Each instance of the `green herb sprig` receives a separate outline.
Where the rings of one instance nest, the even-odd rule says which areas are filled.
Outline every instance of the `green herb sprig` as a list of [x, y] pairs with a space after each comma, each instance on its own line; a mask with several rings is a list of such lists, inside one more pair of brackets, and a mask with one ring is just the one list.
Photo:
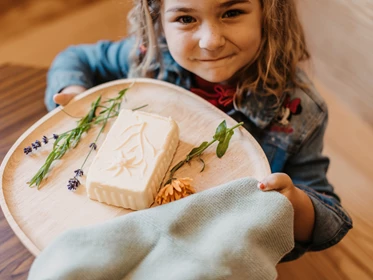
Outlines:
[[182, 167], [185, 163], [189, 163], [193, 158], [198, 157], [202, 164], [202, 168], [200, 172], [203, 172], [205, 168], [205, 163], [201, 157], [202, 153], [210, 146], [217, 141], [219, 142], [216, 149], [216, 154], [219, 158], [223, 157], [227, 150], [231, 139], [234, 133], [234, 129], [238, 127], [243, 125], [243, 121], [230, 128], [227, 128], [225, 119], [219, 125], [216, 130], [214, 137], [213, 135], [213, 140], [209, 142], [205, 141], [198, 147], [193, 148], [188, 154], [185, 159], [176, 164], [170, 171], [169, 178], [164, 185], [170, 184], [173, 179], [174, 181], [174, 175], [176, 171]]
[[85, 116], [79, 120], [77, 126], [73, 129], [63, 133], [58, 136], [53, 145], [53, 148], [43, 165], [28, 183], [30, 187], [37, 186], [38, 190], [41, 183], [49, 171], [51, 166], [54, 161], [62, 158], [67, 151], [71, 148], [75, 148], [79, 142], [83, 133], [87, 132], [91, 127], [94, 120], [96, 116], [96, 110], [98, 107], [102, 96], [100, 96], [92, 103], [89, 111], [86, 116]]

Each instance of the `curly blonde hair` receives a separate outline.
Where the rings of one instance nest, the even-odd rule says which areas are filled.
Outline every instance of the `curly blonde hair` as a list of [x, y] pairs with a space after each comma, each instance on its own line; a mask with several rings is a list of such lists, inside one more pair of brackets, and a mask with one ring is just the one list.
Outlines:
[[[297, 87], [305, 88], [307, 86], [297, 79], [296, 72], [300, 62], [309, 59], [310, 55], [306, 45], [304, 32], [298, 17], [296, 6], [294, 0], [260, 0], [262, 11], [262, 33], [261, 44], [254, 60], [235, 75], [238, 79], [236, 98], [240, 99], [244, 93], [248, 90], [255, 93], [260, 93], [268, 95], [272, 94], [279, 97], [285, 92], [287, 92]], [[130, 33], [135, 35], [136, 41], [130, 55], [130, 77], [149, 77], [158, 78], [162, 77], [164, 70], [162, 66], [162, 51], [167, 48], [162, 35], [161, 18], [160, 14], [161, 4], [161, 0], [137, 0], [134, 7], [130, 12], [128, 16], [131, 28]], [[139, 54], [139, 48], [140, 44], [148, 50], [143, 54]], [[160, 69], [156, 77], [155, 69]]]

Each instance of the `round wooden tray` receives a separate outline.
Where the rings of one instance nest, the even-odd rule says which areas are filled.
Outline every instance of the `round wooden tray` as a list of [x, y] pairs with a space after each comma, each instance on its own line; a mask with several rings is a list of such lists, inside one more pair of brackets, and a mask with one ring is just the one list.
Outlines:
[[[88, 112], [91, 103], [101, 94], [102, 100], [116, 96], [118, 92], [134, 83], [127, 93], [121, 108], [133, 109], [148, 103], [149, 105], [141, 110], [166, 116], [170, 116], [178, 123], [180, 130], [180, 142], [171, 165], [173, 166], [187, 155], [193, 147], [199, 146], [202, 142], [211, 140], [217, 126], [225, 119], [228, 127], [234, 126], [237, 122], [203, 99], [188, 91], [168, 83], [151, 79], [126, 79], [107, 83], [93, 88], [79, 95], [62, 110], [58, 108], [49, 113], [27, 130], [16, 142], [9, 151], [3, 161], [0, 169], [1, 181], [0, 203], [5, 216], [13, 230], [23, 243], [34, 255], [38, 255], [56, 236], [68, 229], [100, 222], [131, 212], [131, 211], [90, 200], [86, 195], [84, 175], [81, 180], [82, 184], [75, 193], [67, 190], [67, 181], [74, 176], [74, 171], [80, 167], [89, 150], [88, 146], [96, 138], [99, 128], [92, 128], [82, 139], [76, 148], [67, 152], [63, 158], [53, 164], [48, 176], [39, 189], [30, 187], [27, 183], [43, 164], [52, 147], [51, 143], [28, 155], [23, 154], [23, 148], [45, 135], [51, 137], [53, 133], [59, 134], [75, 127], [78, 119], [70, 116], [82, 117]], [[198, 192], [238, 178], [250, 176], [259, 180], [270, 174], [270, 168], [265, 155], [258, 143], [244, 128], [240, 127], [232, 137], [227, 153], [220, 160], [215, 153], [216, 145], [211, 146], [203, 155], [206, 166], [204, 172], [200, 173], [201, 166], [198, 160], [181, 168], [175, 175], [179, 177], [189, 176], [194, 179], [193, 184]], [[113, 121], [112, 119], [98, 141], [98, 147], [102, 142]], [[88, 160], [84, 168], [86, 174], [94, 156], [94, 152]]]

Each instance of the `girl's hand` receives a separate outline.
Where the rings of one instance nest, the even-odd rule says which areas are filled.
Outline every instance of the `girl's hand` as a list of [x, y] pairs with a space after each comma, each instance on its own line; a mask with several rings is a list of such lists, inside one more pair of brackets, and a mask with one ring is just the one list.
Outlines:
[[78, 94], [83, 92], [87, 89], [84, 87], [76, 85], [72, 85], [65, 88], [59, 93], [54, 95], [53, 98], [54, 102], [59, 105], [64, 106], [68, 104], [72, 98], [73, 98]]
[[267, 191], [274, 190], [286, 196], [292, 204], [294, 211], [294, 234], [295, 240], [302, 242], [307, 242], [311, 240], [315, 220], [315, 216], [314, 209], [312, 202], [308, 195], [299, 188], [295, 187], [291, 179], [287, 174], [283, 173], [273, 173], [258, 183], [258, 188], [263, 191]]

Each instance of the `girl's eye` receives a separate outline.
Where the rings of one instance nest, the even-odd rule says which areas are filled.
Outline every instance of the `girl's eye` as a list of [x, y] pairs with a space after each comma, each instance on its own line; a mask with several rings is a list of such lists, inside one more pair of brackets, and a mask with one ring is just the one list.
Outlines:
[[182, 24], [186, 24], [184, 25], [190, 24], [196, 21], [195, 20], [192, 16], [181, 16], [177, 18], [176, 21], [181, 23]]
[[242, 14], [243, 12], [240, 10], [231, 10], [227, 11], [227, 12], [223, 14], [223, 18], [227, 18], [236, 17]]

